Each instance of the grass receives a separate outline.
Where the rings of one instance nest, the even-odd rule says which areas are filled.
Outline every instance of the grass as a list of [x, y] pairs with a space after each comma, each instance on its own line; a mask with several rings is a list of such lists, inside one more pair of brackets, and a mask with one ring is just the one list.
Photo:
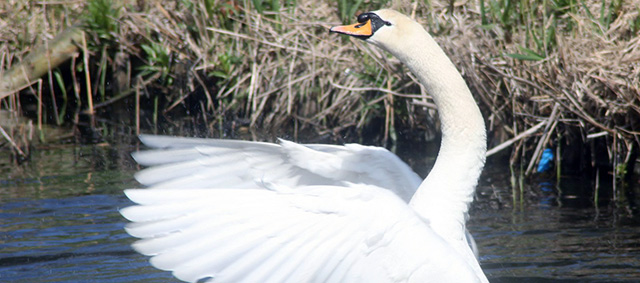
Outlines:
[[[511, 141], [512, 162], [522, 171], [513, 174], [529, 175], [543, 148], [562, 148], [561, 159], [579, 144], [603, 144], [610, 149], [609, 164], [632, 163], [626, 158], [638, 145], [640, 118], [640, 70], [637, 66], [640, 56], [640, 1], [595, 1], [561, 0], [524, 1], [488, 0], [461, 3], [454, 2], [417, 1], [407, 4], [379, 1], [341, 0], [333, 2], [256, 0], [248, 1], [163, 1], [159, 2], [91, 0], [33, 4], [25, 0], [13, 0], [0, 3], [0, 13], [7, 18], [0, 22], [0, 68], [7, 69], [21, 59], [34, 47], [78, 21], [85, 24], [89, 63], [85, 66], [81, 58], [52, 71], [41, 85], [44, 91], [22, 92], [20, 97], [34, 97], [39, 92], [44, 109], [37, 117], [45, 122], [78, 125], [79, 117], [68, 109], [95, 109], [97, 116], [127, 116], [126, 125], [138, 124], [144, 129], [168, 128], [164, 133], [177, 133], [170, 126], [180, 129], [190, 128], [189, 135], [222, 136], [257, 129], [278, 136], [303, 140], [319, 136], [338, 142], [359, 140], [363, 134], [376, 143], [394, 144], [405, 135], [423, 138], [437, 131], [438, 122], [429, 96], [398, 61], [356, 39], [327, 34], [327, 29], [333, 24], [354, 22], [356, 13], [390, 6], [413, 16], [429, 28], [462, 72], [477, 98], [488, 121], [490, 148]], [[0, 100], [1, 108], [22, 114], [21, 104], [14, 97]], [[543, 122], [538, 131], [526, 131]], [[96, 100], [95, 107], [88, 107], [91, 100]]]

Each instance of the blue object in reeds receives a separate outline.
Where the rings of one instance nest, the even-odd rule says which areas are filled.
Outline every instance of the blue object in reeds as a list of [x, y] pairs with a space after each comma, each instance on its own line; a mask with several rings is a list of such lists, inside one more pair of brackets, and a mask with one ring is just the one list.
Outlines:
[[543, 152], [538, 165], [537, 170], [538, 173], [544, 172], [550, 169], [552, 165], [552, 163], [554, 156], [553, 151], [548, 148], [543, 151]]

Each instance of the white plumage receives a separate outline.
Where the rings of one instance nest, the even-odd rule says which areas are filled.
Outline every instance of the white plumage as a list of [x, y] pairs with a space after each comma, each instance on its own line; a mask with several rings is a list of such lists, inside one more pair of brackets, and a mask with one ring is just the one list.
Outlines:
[[376, 185], [391, 190], [407, 202], [423, 180], [394, 154], [383, 148], [356, 144], [348, 144], [344, 146], [313, 144], [303, 145], [280, 139], [279, 144], [256, 142], [143, 135], [139, 137], [144, 144], [158, 149], [133, 153], [135, 161], [144, 166], [155, 166], [136, 173], [136, 179], [142, 184], [156, 188], [216, 188], [220, 187], [231, 188], [249, 188], [255, 186], [256, 181], [281, 184], [294, 187], [304, 185], [343, 185], [347, 183], [359, 183]]
[[468, 88], [451, 62], [424, 29], [408, 17], [391, 10], [380, 10], [359, 16], [359, 24], [332, 28], [332, 31], [361, 37], [395, 55], [413, 71], [435, 98], [443, 125], [443, 143], [433, 170], [424, 182], [396, 156], [385, 149], [354, 144], [342, 146], [326, 145], [302, 145], [282, 140], [277, 144], [253, 142], [155, 136], [141, 136], [141, 140], [153, 150], [135, 153], [134, 157], [140, 164], [151, 167], [136, 174], [136, 179], [149, 188], [126, 190], [126, 195], [138, 205], [122, 209], [121, 214], [132, 222], [125, 227], [128, 233], [141, 239], [132, 246], [139, 252], [151, 256], [151, 264], [159, 269], [170, 270], [179, 279], [191, 282], [202, 280], [217, 282], [488, 282], [468, 244], [465, 225], [467, 213], [484, 160], [485, 144], [484, 122]]
[[[463, 276], [466, 263], [455, 256], [455, 251], [435, 235], [407, 205], [390, 192], [373, 186], [359, 185], [346, 187], [328, 186], [306, 186], [293, 189], [268, 187], [242, 190], [229, 189], [133, 190], [127, 191], [127, 197], [143, 205], [129, 208], [123, 211], [123, 215], [135, 223], [126, 229], [133, 236], [146, 239], [134, 244], [134, 248], [141, 253], [153, 256], [151, 263], [157, 268], [174, 271], [176, 278], [191, 282], [207, 277], [216, 278], [215, 282], [306, 282], [310, 280], [316, 282], [406, 282], [411, 281], [413, 272], [423, 266], [442, 266], [449, 276]], [[430, 253], [446, 255], [433, 262], [423, 255]], [[420, 245], [405, 245], [412, 242], [420, 243]]]

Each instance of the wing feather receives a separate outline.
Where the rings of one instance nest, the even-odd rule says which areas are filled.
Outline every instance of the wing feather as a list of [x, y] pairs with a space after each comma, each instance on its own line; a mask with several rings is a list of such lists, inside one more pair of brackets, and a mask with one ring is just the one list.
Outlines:
[[182, 188], [250, 188], [256, 178], [271, 183], [293, 187], [307, 185], [342, 185], [347, 182], [378, 186], [392, 191], [407, 202], [423, 180], [394, 154], [383, 148], [350, 144], [344, 146], [311, 144], [303, 145], [280, 139], [279, 144], [225, 140], [143, 135], [139, 137], [151, 150], [134, 153], [134, 159], [140, 164], [153, 167], [138, 172], [135, 176], [140, 183], [157, 188], [171, 188], [178, 185]]
[[[135, 189], [126, 191], [127, 196], [140, 205], [126, 208], [121, 211], [126, 218], [134, 222], [127, 226], [128, 233], [143, 239], [133, 245], [136, 250], [152, 257], [151, 262], [157, 268], [172, 271], [177, 278], [191, 282], [209, 278], [213, 282], [344, 282], [411, 281], [407, 274], [421, 271], [422, 266], [437, 261], [428, 257], [437, 257], [456, 252], [438, 236], [399, 198], [387, 190], [377, 187], [353, 184], [345, 187], [329, 186], [313, 186], [290, 188], [263, 183], [257, 183], [263, 188], [242, 190], [234, 189], [175, 189], [155, 190]], [[449, 256], [448, 260], [459, 264], [452, 274], [472, 272], [464, 260]], [[440, 269], [435, 278], [444, 278]]]

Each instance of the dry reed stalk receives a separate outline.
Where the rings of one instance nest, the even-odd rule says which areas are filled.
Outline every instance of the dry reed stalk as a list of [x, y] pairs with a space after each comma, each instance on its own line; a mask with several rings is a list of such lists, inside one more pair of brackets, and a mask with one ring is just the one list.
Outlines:
[[2, 126], [0, 126], [0, 133], [4, 138], [18, 154], [24, 158], [27, 158], [27, 156], [16, 143], [12, 137], [6, 132]]
[[548, 142], [558, 122], [559, 113], [559, 104], [556, 103], [554, 106], [552, 111], [547, 121], [541, 137], [538, 142], [525, 172], [525, 175], [529, 175], [534, 172], [532, 171], [537, 162], [539, 162], [540, 157], [544, 148], [549, 146]]
[[[93, 116], [94, 114], [93, 100], [91, 82], [91, 76], [89, 71], [85, 71], [86, 94], [87, 94], [88, 109], [87, 110], [89, 115]], [[90, 70], [89, 65], [89, 58], [90, 56], [87, 47], [86, 36], [82, 35], [82, 43], [83, 55], [84, 53], [83, 59], [84, 69], [86, 70]], [[93, 127], [93, 123], [91, 123], [92, 125]]]
[[[338, 12], [330, 3], [304, 0], [278, 10], [259, 13], [246, 2], [213, 1], [215, 10], [210, 11], [203, 1], [194, 1], [192, 7], [180, 1], [157, 1], [151, 6], [134, 9], [133, 0], [120, 7], [119, 32], [115, 36], [120, 48], [145, 64], [154, 65], [140, 44], [155, 44], [173, 60], [165, 67], [174, 72], [177, 64], [186, 65], [185, 72], [168, 74], [173, 79], [186, 81], [182, 86], [150, 82], [142, 86], [162, 90], [166, 115], [185, 105], [196, 89], [205, 95], [198, 108], [207, 113], [194, 113], [194, 121], [203, 121], [208, 127], [228, 120], [284, 135], [312, 129], [318, 134], [331, 134], [337, 141], [350, 132], [357, 132], [370, 125], [374, 118], [385, 118], [385, 132], [379, 140], [389, 137], [391, 127], [408, 127], [429, 133], [437, 121], [429, 95], [399, 61], [361, 41], [327, 34], [328, 26], [339, 23]], [[542, 148], [560, 142], [551, 133], [568, 139], [571, 132], [578, 132], [577, 137], [589, 142], [605, 140], [613, 144], [637, 143], [640, 136], [640, 38], [632, 25], [639, 17], [640, 0], [634, 0], [622, 6], [610, 24], [596, 21], [587, 14], [598, 15], [602, 1], [583, 1], [567, 13], [555, 15], [544, 9], [536, 10], [543, 23], [519, 23], [524, 27], [511, 31], [498, 24], [480, 28], [481, 12], [477, 2], [471, 1], [457, 3], [409, 1], [394, 1], [391, 6], [414, 17], [429, 28], [463, 74], [487, 117], [491, 148], [501, 144], [513, 145], [530, 172]], [[39, 11], [35, 20], [22, 20], [21, 24], [31, 30], [43, 30], [42, 34], [24, 33], [24, 44], [11, 44], [0, 48], [3, 69], [30, 51], [18, 46], [34, 46], [44, 36], [50, 37], [66, 23], [58, 15], [47, 21], [41, 17], [52, 17], [52, 11], [42, 5], [28, 6], [26, 0], [0, 3], [0, 12], [17, 8], [16, 17], [29, 15], [27, 6]], [[534, 27], [548, 27], [556, 22], [560, 23], [553, 35], [554, 46], [544, 43], [541, 60], [523, 61], [504, 55], [522, 52], [520, 47], [530, 47], [532, 32], [522, 30]], [[17, 43], [16, 34], [23, 34], [24, 28], [0, 19], [0, 40]], [[73, 2], [69, 9], [70, 13], [80, 13], [84, 4]], [[626, 157], [632, 147], [622, 146], [616, 154]], [[73, 73], [75, 94], [80, 95], [77, 80]], [[561, 26], [565, 22], [575, 23], [575, 27]]]
[[[487, 31], [477, 28], [478, 7], [471, 3], [465, 4], [466, 9], [453, 10], [453, 14], [435, 12], [439, 17], [438, 21], [452, 23], [451, 32], [448, 36], [437, 38], [460, 68], [480, 101], [489, 111], [489, 127], [495, 137], [490, 144], [504, 143], [505, 137], [511, 143], [515, 140], [509, 136], [522, 136], [517, 133], [527, 129], [536, 128], [541, 129], [541, 135], [529, 135], [530, 143], [536, 146], [528, 157], [527, 175], [531, 173], [543, 147], [559, 142], [550, 135], [552, 130], [559, 131], [559, 137], [568, 137], [567, 133], [576, 130], [582, 133], [583, 141], [606, 138], [612, 146], [620, 147], [614, 144], [638, 143], [640, 122], [640, 42], [637, 29], [634, 37], [630, 24], [638, 20], [640, 3], [636, 0], [622, 6], [617, 18], [607, 27], [588, 18], [582, 6], [576, 8], [576, 12], [570, 15], [579, 26], [570, 32], [559, 26], [556, 30], [557, 47], [549, 52], [543, 61], [524, 61], [508, 58], [503, 54], [519, 52], [519, 46], [524, 46], [526, 41], [525, 34], [511, 34], [511, 40], [505, 40], [498, 29]], [[585, 1], [592, 14], [599, 14], [601, 2]], [[631, 153], [631, 147], [623, 147], [610, 157], [612, 164], [616, 155], [625, 156]], [[548, 124], [544, 130], [533, 125], [541, 120], [555, 121]], [[553, 116], [555, 108], [559, 107], [559, 116]], [[447, 8], [435, 6], [443, 11]], [[507, 135], [499, 133], [506, 130]]]

